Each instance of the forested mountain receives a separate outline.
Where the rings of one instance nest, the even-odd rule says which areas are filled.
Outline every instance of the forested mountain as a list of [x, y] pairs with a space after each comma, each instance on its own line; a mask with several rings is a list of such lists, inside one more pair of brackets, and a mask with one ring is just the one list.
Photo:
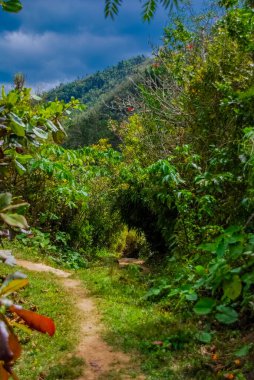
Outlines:
[[145, 56], [141, 55], [127, 60], [120, 61], [117, 65], [109, 67], [102, 71], [99, 71], [93, 74], [66, 84], [61, 84], [57, 87], [46, 94], [47, 100], [54, 100], [57, 98], [66, 102], [70, 101], [71, 97], [75, 97], [88, 106], [93, 105], [99, 101], [102, 96], [111, 91], [125, 80], [129, 76], [131, 76], [137, 73], [141, 65], [145, 63], [147, 59]]
[[136, 91], [135, 82], [150, 60], [143, 55], [119, 62], [116, 66], [109, 67], [105, 70], [67, 84], [62, 84], [46, 94], [46, 100], [54, 100], [57, 98], [66, 102], [70, 101], [71, 97], [74, 97], [86, 105], [86, 110], [72, 119], [68, 126], [68, 138], [64, 146], [75, 148], [95, 143], [101, 138], [108, 138], [111, 143], [115, 146], [117, 143], [117, 138], [108, 127], [108, 123], [109, 119], [118, 120], [122, 119], [131, 112], [132, 108], [129, 99]]

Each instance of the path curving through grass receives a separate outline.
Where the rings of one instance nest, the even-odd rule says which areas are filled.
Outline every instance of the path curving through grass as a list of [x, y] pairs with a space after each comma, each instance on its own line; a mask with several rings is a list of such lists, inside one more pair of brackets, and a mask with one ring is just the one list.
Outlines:
[[[113, 350], [107, 343], [102, 340], [101, 335], [103, 327], [100, 321], [100, 316], [93, 300], [87, 293], [83, 287], [81, 281], [70, 278], [72, 274], [68, 272], [57, 269], [44, 264], [31, 262], [24, 260], [17, 260], [18, 265], [30, 271], [43, 272], [49, 272], [55, 274], [59, 279], [64, 287], [71, 295], [74, 300], [78, 312], [80, 316], [80, 328], [79, 345], [77, 349], [76, 355], [84, 360], [86, 364], [84, 370], [83, 375], [77, 380], [89, 380], [110, 379], [110, 372], [112, 371], [118, 375], [118, 379], [125, 380], [130, 379], [129, 375], [124, 374], [125, 370], [131, 369], [131, 358], [123, 352]], [[135, 378], [141, 380], [146, 378], [142, 375]]]

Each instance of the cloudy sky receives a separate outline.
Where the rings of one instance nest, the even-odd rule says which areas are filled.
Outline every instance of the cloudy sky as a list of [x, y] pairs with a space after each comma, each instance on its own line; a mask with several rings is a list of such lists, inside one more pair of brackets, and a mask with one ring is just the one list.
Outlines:
[[60, 82], [69, 81], [104, 68], [126, 58], [140, 54], [151, 55], [152, 48], [160, 43], [163, 28], [167, 23], [167, 16], [165, 11], [160, 8], [151, 24], [143, 23], [140, 16], [141, 6], [139, 0], [125, 0], [116, 20], [105, 19], [103, 14], [104, 0], [23, 0], [24, 9], [18, 14], [8, 14], [4, 12], [0, 12], [0, 84], [10, 84], [15, 72], [23, 72], [26, 77], [27, 83], [37, 89], [42, 90], [54, 86]]

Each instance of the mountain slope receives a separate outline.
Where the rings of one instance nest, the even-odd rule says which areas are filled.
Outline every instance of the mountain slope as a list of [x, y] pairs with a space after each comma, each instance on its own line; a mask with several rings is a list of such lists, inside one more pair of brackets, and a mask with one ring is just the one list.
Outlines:
[[118, 144], [118, 139], [108, 128], [108, 119], [121, 120], [126, 116], [126, 110], [122, 109], [125, 104], [125, 108], [132, 105], [127, 103], [130, 96], [135, 96], [137, 89], [135, 83], [140, 74], [151, 61], [143, 56], [139, 56], [125, 61], [121, 61], [115, 66], [110, 67], [105, 70], [67, 84], [62, 84], [56, 88], [48, 92], [45, 96], [47, 100], [53, 100], [56, 98], [68, 102], [73, 97], [81, 100], [87, 107], [85, 111], [75, 116], [68, 126], [68, 138], [64, 146], [71, 148], [77, 148], [96, 143], [99, 139], [104, 138], [109, 139], [110, 143], [115, 146]]
[[116, 65], [97, 72], [84, 78], [75, 80], [75, 81], [65, 84], [60, 85], [54, 89], [49, 91], [46, 95], [47, 100], [55, 100], [55, 98], [68, 102], [72, 96], [78, 99], [88, 106], [99, 101], [100, 97], [113, 90], [117, 85], [121, 83], [129, 76], [135, 75], [143, 64], [148, 60], [144, 55], [125, 60], [120, 62]]

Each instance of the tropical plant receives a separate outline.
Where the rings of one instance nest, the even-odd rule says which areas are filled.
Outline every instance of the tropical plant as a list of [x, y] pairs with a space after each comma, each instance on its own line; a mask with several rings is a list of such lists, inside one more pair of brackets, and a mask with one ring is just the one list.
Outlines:
[[[61, 125], [60, 120], [64, 113], [70, 113], [69, 108], [78, 108], [78, 102], [73, 101], [69, 105], [59, 102], [43, 105], [39, 104], [40, 98], [31, 95], [30, 90], [22, 87], [11, 91], [7, 95], [3, 87], [0, 102], [1, 129], [0, 134], [0, 167], [1, 175], [0, 186], [1, 190], [0, 197], [0, 218], [1, 238], [10, 236], [11, 232], [27, 231], [29, 226], [23, 214], [29, 203], [20, 201], [20, 197], [13, 197], [10, 192], [17, 188], [18, 178], [26, 173], [26, 168], [34, 153], [34, 147], [38, 148], [43, 140], [47, 139], [50, 132], [55, 140], [59, 141], [65, 133]], [[5, 279], [1, 285], [0, 292], [0, 343], [1, 347], [0, 354], [0, 371], [1, 379], [17, 378], [12, 368], [14, 363], [21, 353], [21, 347], [13, 330], [12, 323], [8, 313], [14, 313], [24, 320], [30, 327], [50, 335], [54, 335], [55, 327], [51, 319], [30, 311], [24, 310], [6, 297], [28, 284], [28, 280], [23, 274], [16, 272]], [[14, 264], [12, 256], [2, 254], [1, 258], [8, 264]]]
[[239, 316], [248, 315], [249, 319], [253, 314], [253, 301], [254, 269], [253, 252], [254, 254], [254, 235], [251, 233], [245, 233], [239, 226], [232, 226], [228, 228], [212, 242], [201, 244], [198, 249], [211, 253], [213, 257], [206, 268], [200, 265], [195, 268], [200, 277], [193, 286], [193, 289], [205, 291], [209, 297], [199, 299], [194, 308], [195, 313], [201, 315], [205, 315], [214, 311], [216, 319], [220, 322], [226, 324], [230, 324], [239, 320]]

